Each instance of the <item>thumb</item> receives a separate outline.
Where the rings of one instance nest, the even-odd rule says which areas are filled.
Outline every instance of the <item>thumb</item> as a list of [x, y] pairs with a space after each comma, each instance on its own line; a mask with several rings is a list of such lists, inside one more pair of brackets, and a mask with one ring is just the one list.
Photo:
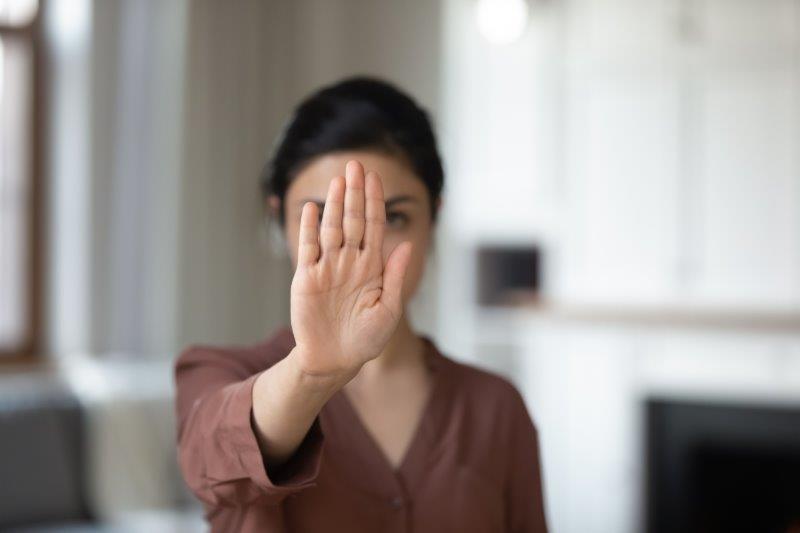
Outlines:
[[396, 246], [388, 258], [384, 269], [381, 302], [393, 312], [396, 317], [400, 315], [402, 308], [402, 291], [403, 283], [411, 255], [413, 244], [411, 241], [404, 241]]

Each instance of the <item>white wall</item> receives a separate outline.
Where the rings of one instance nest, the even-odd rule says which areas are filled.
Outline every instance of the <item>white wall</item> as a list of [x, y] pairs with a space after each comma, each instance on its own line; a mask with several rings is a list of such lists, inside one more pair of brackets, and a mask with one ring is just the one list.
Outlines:
[[[442, 322], [441, 339], [455, 354], [510, 376], [521, 387], [541, 433], [549, 520], [555, 532], [631, 532], [642, 530], [642, 401], [651, 395], [800, 404], [800, 215], [800, 3], [795, 0], [762, 1], [584, 0], [532, 3], [528, 29], [519, 41], [500, 48], [487, 44], [476, 29], [472, 1], [448, 0], [445, 4], [443, 107], [448, 162], [452, 168], [447, 227], [454, 237], [442, 268], [449, 273], [439, 286], [441, 307], [453, 318]], [[540, 243], [545, 251], [545, 306], [526, 310], [491, 310], [475, 308], [475, 249], [482, 243]]]

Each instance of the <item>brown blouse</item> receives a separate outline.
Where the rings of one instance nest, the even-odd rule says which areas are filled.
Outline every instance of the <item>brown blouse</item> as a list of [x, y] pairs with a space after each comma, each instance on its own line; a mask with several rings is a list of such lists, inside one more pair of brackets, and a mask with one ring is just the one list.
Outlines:
[[262, 342], [251, 346], [190, 346], [182, 352], [175, 364], [178, 456], [182, 473], [190, 489], [203, 503], [213, 532], [370, 532], [546, 533], [537, 432], [520, 393], [510, 381], [498, 375], [455, 360], [441, 353], [430, 338], [423, 335], [428, 363], [434, 371], [434, 386], [426, 409], [399, 468], [395, 470], [364, 425], [342, 389], [333, 395], [320, 412], [297, 451], [277, 472], [266, 471], [251, 422], [252, 386], [259, 373], [287, 355], [296, 344], [290, 327], [285, 325]]

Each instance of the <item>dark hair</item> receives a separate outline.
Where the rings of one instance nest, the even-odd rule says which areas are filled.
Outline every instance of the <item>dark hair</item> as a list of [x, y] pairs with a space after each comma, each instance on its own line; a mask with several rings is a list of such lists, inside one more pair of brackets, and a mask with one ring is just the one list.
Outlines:
[[370, 149], [402, 157], [424, 183], [429, 193], [432, 221], [436, 221], [435, 203], [443, 189], [444, 173], [428, 113], [410, 97], [388, 82], [370, 76], [353, 76], [322, 88], [301, 102], [290, 118], [276, 144], [273, 154], [262, 172], [261, 185], [264, 197], [274, 194], [280, 198], [279, 224], [283, 227], [285, 220], [284, 198], [289, 185], [303, 166], [317, 156], [331, 152], [353, 149]]

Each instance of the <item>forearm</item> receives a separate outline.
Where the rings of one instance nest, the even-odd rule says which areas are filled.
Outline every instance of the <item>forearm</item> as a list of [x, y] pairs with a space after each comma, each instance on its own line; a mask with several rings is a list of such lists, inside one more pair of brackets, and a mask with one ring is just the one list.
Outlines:
[[253, 427], [268, 469], [276, 468], [286, 461], [299, 447], [315, 418], [329, 398], [345, 385], [355, 374], [332, 378], [325, 378], [310, 376], [302, 372], [296, 364], [298, 349], [297, 345], [289, 354], [261, 374], [256, 380], [253, 387]]

